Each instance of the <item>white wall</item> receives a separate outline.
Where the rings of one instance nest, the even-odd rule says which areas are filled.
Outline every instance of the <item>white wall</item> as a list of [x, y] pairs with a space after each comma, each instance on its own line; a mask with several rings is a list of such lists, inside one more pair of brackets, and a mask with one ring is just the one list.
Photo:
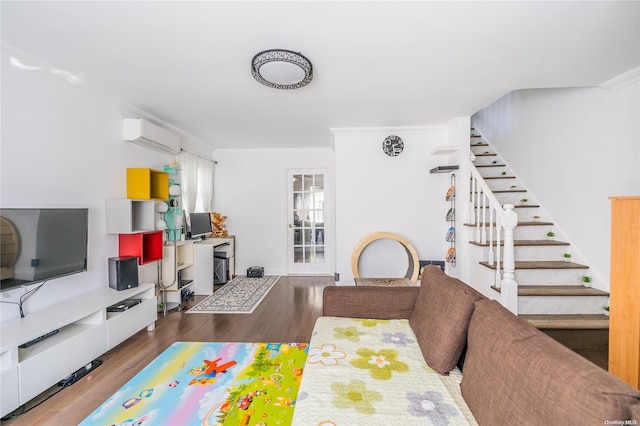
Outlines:
[[610, 196], [640, 195], [640, 82], [616, 90], [592, 88], [523, 90], [510, 93], [473, 116], [474, 125], [491, 143], [522, 182], [550, 215], [557, 228], [572, 244], [576, 260], [589, 264], [596, 279], [594, 286], [608, 291], [610, 251]]
[[[351, 270], [351, 257], [356, 244], [368, 234], [381, 231], [391, 232], [404, 238], [415, 248], [421, 260], [443, 260], [448, 246], [444, 238], [448, 227], [445, 216], [449, 207], [444, 198], [451, 182], [449, 174], [430, 174], [429, 170], [439, 165], [447, 165], [450, 159], [430, 155], [433, 148], [449, 143], [447, 127], [348, 129], [334, 129], [336, 180], [336, 270], [340, 275], [340, 285], [353, 285], [353, 274]], [[403, 276], [409, 263], [398, 269], [396, 252], [392, 252], [393, 263], [385, 260], [385, 251], [394, 250], [387, 240], [382, 240], [378, 247], [367, 248], [360, 257], [360, 268], [375, 272], [377, 276]], [[405, 145], [404, 151], [399, 157], [389, 157], [382, 152], [382, 141], [392, 133], [402, 138]]]
[[[118, 255], [117, 236], [106, 234], [105, 219], [105, 198], [126, 197], [126, 167], [145, 167], [160, 168], [171, 160], [170, 156], [143, 148], [122, 140], [122, 118], [133, 115], [113, 103], [74, 88], [50, 77], [46, 71], [33, 72], [19, 69], [9, 64], [7, 54], [2, 53], [1, 169], [1, 207], [87, 207], [89, 211], [89, 246], [88, 271], [48, 282], [25, 303], [25, 313], [29, 313], [74, 295], [108, 285], [108, 258]], [[0, 307], [2, 321], [19, 316], [16, 305], [2, 303]], [[141, 268], [141, 278], [146, 281], [155, 280], [155, 263]], [[15, 301], [22, 293], [22, 289], [0, 294], [3, 302]]]
[[236, 235], [236, 274], [244, 274], [247, 268], [254, 265], [263, 266], [266, 274], [276, 275], [287, 273], [287, 183], [287, 169], [329, 168], [333, 174], [333, 151], [329, 148], [310, 148], [308, 149], [219, 149], [214, 152], [214, 157], [217, 162], [214, 181], [214, 210], [228, 217], [226, 222], [229, 235]]

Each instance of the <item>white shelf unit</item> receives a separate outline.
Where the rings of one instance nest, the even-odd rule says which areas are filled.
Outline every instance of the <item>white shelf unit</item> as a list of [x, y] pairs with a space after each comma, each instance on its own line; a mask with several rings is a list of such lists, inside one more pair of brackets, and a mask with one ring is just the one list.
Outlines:
[[[174, 243], [172, 242], [163, 246], [162, 278], [164, 286], [168, 286], [167, 291], [178, 291], [183, 288], [189, 287], [193, 285], [194, 275], [194, 240], [187, 240], [185, 241], [178, 241]], [[175, 280], [176, 276], [176, 272], [181, 272], [181, 277], [183, 281], [192, 281], [188, 284], [181, 285]]]
[[[143, 328], [153, 330], [157, 316], [157, 305], [154, 283], [148, 283], [132, 289], [117, 291], [107, 287], [86, 293], [53, 305], [22, 318], [11, 320], [0, 324], [0, 416], [4, 416], [35, 397], [72, 373], [114, 347]], [[106, 314], [107, 307], [131, 298], [143, 299], [141, 303], [125, 311]], [[54, 330], [60, 331], [56, 334], [26, 348], [19, 346]]]
[[112, 234], [127, 234], [152, 231], [155, 230], [155, 201], [151, 200], [139, 200], [114, 198], [106, 200], [106, 223], [107, 233]]
[[460, 148], [456, 146], [438, 146], [431, 151], [431, 155], [449, 155], [457, 152], [460, 151]]

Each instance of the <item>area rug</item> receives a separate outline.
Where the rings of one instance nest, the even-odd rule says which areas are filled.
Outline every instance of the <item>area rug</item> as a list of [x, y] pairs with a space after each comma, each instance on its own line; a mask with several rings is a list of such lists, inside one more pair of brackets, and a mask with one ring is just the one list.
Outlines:
[[305, 343], [176, 342], [143, 369], [79, 424], [83, 426], [93, 425], [168, 425], [172, 426], [209, 425], [245, 425], [249, 424], [290, 425], [293, 414], [304, 365], [307, 359], [308, 347]]
[[203, 300], [190, 309], [187, 313], [251, 313], [263, 299], [281, 276], [266, 276], [259, 278], [251, 278], [244, 276], [238, 276], [223, 286], [212, 295]]

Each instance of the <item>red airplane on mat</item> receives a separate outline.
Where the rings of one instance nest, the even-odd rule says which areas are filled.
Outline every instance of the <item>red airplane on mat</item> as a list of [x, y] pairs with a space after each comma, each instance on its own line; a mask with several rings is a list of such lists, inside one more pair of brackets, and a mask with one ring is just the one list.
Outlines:
[[227, 369], [237, 364], [237, 361], [232, 360], [221, 365], [217, 365], [223, 358], [219, 358], [212, 361], [208, 360], [204, 360], [206, 366], [199, 367], [200, 372], [195, 373], [196, 377], [188, 385], [199, 384], [203, 385], [211, 384], [215, 382], [215, 378], [218, 373], [225, 373]]

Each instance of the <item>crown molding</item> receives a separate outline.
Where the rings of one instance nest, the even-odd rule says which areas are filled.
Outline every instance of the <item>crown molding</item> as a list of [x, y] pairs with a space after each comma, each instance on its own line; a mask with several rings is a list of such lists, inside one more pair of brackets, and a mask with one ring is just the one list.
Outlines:
[[640, 66], [628, 71], [605, 82], [599, 85], [599, 86], [603, 88], [616, 90], [639, 81], [640, 81]]
[[447, 127], [443, 125], [435, 125], [433, 126], [416, 126], [382, 127], [361, 127], [339, 128], [331, 128], [329, 129], [334, 136], [353, 135], [372, 135], [391, 134], [396, 133], [400, 135], [419, 134], [447, 131]]

